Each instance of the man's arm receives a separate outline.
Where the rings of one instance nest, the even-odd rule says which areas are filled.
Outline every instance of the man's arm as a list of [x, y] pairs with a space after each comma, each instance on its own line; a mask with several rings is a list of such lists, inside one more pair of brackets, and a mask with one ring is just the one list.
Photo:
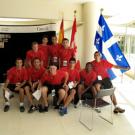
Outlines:
[[9, 83], [9, 80], [7, 79], [4, 84], [4, 90], [6, 90]]
[[69, 78], [69, 74], [66, 72], [65, 71], [65, 76], [64, 85], [67, 85], [68, 79]]
[[113, 65], [113, 68], [124, 70], [129, 70], [131, 68], [127, 67], [123, 67], [115, 65]]
[[27, 81], [25, 79], [20, 85], [20, 87], [24, 86]]

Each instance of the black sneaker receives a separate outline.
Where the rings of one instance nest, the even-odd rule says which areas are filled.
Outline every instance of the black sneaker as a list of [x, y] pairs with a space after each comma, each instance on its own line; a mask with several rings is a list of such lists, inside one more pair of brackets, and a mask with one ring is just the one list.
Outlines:
[[38, 105], [34, 105], [35, 109], [35, 110], [39, 110], [39, 106]]
[[9, 105], [5, 105], [4, 108], [4, 112], [7, 112], [10, 108], [10, 106]]
[[57, 105], [53, 108], [55, 109], [59, 109], [60, 105]]
[[74, 108], [77, 108], [77, 106], [78, 105], [74, 104]]
[[20, 106], [20, 112], [24, 112], [25, 110], [24, 106]]
[[9, 97], [9, 99], [15, 98], [14, 97], [14, 95], [12, 93]]
[[31, 105], [28, 111], [28, 113], [31, 113], [35, 111], [36, 109], [37, 108], [33, 105]]
[[124, 113], [125, 111], [126, 110], [119, 107], [116, 107], [113, 112], [116, 114], [119, 113]]
[[101, 113], [101, 108], [95, 108], [95, 110], [97, 113]]
[[43, 110], [42, 105], [38, 105], [39, 109], [39, 112], [42, 113], [44, 112], [44, 108]]
[[45, 106], [44, 109], [45, 112], [48, 112], [48, 106]]

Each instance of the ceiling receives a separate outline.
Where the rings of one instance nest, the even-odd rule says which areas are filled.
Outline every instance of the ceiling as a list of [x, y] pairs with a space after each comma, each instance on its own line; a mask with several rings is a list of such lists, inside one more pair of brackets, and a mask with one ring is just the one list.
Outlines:
[[[66, 3], [83, 4], [87, 2], [96, 2], [98, 6], [104, 9], [103, 12], [103, 14], [106, 18], [110, 24], [117, 25], [124, 25], [128, 26], [133, 27], [135, 26], [135, 10], [134, 6], [135, 4], [135, 0], [45, 0], [43, 1], [52, 3], [57, 1], [58, 2], [66, 4]], [[50, 20], [47, 19], [43, 19], [25, 20], [26, 21], [21, 20], [17, 19], [19, 20], [10, 20], [10, 22], [11, 26], [13, 22], [13, 24], [21, 25], [21, 24], [25, 25], [29, 24], [29, 25], [50, 23]], [[1, 24], [3, 24], [8, 25], [9, 21], [4, 20], [0, 20]], [[58, 21], [59, 20], [51, 20], [54, 23]]]
[[135, 0], [57, 0], [60, 1], [70, 2], [77, 3], [81, 3], [92, 2], [96, 2], [97, 4], [98, 5], [104, 9], [103, 14], [106, 18], [110, 24], [119, 25], [128, 25], [132, 27], [133, 26], [134, 28], [135, 24]]

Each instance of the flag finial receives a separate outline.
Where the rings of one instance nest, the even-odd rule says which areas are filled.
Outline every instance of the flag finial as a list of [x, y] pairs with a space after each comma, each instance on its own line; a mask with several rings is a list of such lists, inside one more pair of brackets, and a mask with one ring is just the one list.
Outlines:
[[77, 11], [75, 9], [74, 11], [74, 15], [76, 18], [76, 15]]
[[104, 9], [102, 7], [100, 10], [100, 11], [101, 16]]

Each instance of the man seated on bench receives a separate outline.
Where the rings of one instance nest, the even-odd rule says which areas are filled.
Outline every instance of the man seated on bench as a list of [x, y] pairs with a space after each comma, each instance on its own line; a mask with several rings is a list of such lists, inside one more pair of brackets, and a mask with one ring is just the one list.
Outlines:
[[[115, 65], [112, 64], [107, 61], [108, 60], [101, 59], [101, 56], [99, 52], [97, 50], [94, 54], [94, 58], [95, 60], [91, 62], [94, 70], [96, 73], [98, 77], [98, 84], [94, 90], [93, 91], [94, 95], [96, 95], [98, 91], [100, 91], [101, 88], [106, 89], [112, 88], [113, 86], [108, 74], [107, 70], [113, 68], [125, 70], [129, 70], [129, 68], [127, 67], [122, 67]], [[111, 95], [111, 99], [113, 103], [115, 108], [114, 109], [114, 113], [121, 113], [125, 112], [125, 110], [119, 107], [118, 108], [117, 101], [115, 95], [115, 93], [112, 97]]]
[[28, 78], [27, 76], [27, 72], [25, 68], [23, 66], [23, 62], [21, 58], [17, 58], [16, 61], [16, 66], [15, 66], [11, 68], [7, 71], [7, 78], [5, 82], [3, 90], [4, 90], [4, 95], [5, 101], [4, 112], [7, 112], [9, 110], [10, 106], [9, 99], [5, 98], [8, 97], [10, 97], [5, 95], [9, 95], [10, 90], [14, 92], [19, 93], [20, 103], [20, 112], [24, 112], [25, 111], [24, 104], [24, 89], [26, 82]]
[[[81, 70], [80, 73], [80, 77], [81, 81], [79, 85], [78, 86], [78, 90], [76, 95], [75, 96], [74, 102], [75, 106], [76, 109], [77, 106], [77, 102], [78, 104], [79, 99], [81, 99], [83, 95], [85, 95], [87, 93], [92, 94], [93, 88], [94, 90], [97, 84], [94, 82], [97, 80], [97, 76], [96, 73], [92, 68], [92, 66], [90, 62], [89, 62], [87, 63], [86, 64], [85, 69]], [[94, 96], [96, 95], [92, 95], [92, 97]]]
[[67, 96], [65, 96], [64, 105], [60, 108], [59, 112], [62, 117], [64, 114], [67, 114], [67, 107], [74, 98], [74, 97], [76, 93], [77, 87], [80, 81], [80, 77], [79, 72], [75, 67], [76, 63], [76, 59], [74, 58], [70, 58], [69, 62], [69, 66], [68, 67], [64, 67], [60, 69], [63, 70], [67, 72], [69, 76], [68, 81], [68, 87], [66, 91]]
[[24, 88], [26, 96], [28, 97], [28, 100], [30, 104], [30, 109], [29, 107], [28, 113], [31, 113], [37, 109], [36, 105], [34, 105], [33, 101], [33, 97], [32, 95], [37, 89], [38, 91], [39, 81], [43, 75], [46, 71], [44, 67], [42, 66], [41, 65], [41, 60], [37, 57], [35, 57], [32, 62], [32, 67], [30, 67], [27, 69], [28, 75], [28, 82]]
[[55, 91], [56, 96], [58, 96], [57, 106], [56, 104], [55, 109], [59, 109], [59, 106], [60, 104], [63, 100], [65, 96], [65, 91], [64, 87], [67, 87], [68, 76], [67, 72], [61, 70], [57, 70], [57, 66], [56, 65], [52, 63], [49, 67], [49, 71], [44, 74], [40, 81], [41, 85], [40, 89], [41, 91], [41, 98], [43, 99], [43, 103], [41, 107], [42, 108], [38, 108], [42, 111], [48, 111], [48, 106], [47, 95], [51, 93], [53, 90], [53, 92]]

